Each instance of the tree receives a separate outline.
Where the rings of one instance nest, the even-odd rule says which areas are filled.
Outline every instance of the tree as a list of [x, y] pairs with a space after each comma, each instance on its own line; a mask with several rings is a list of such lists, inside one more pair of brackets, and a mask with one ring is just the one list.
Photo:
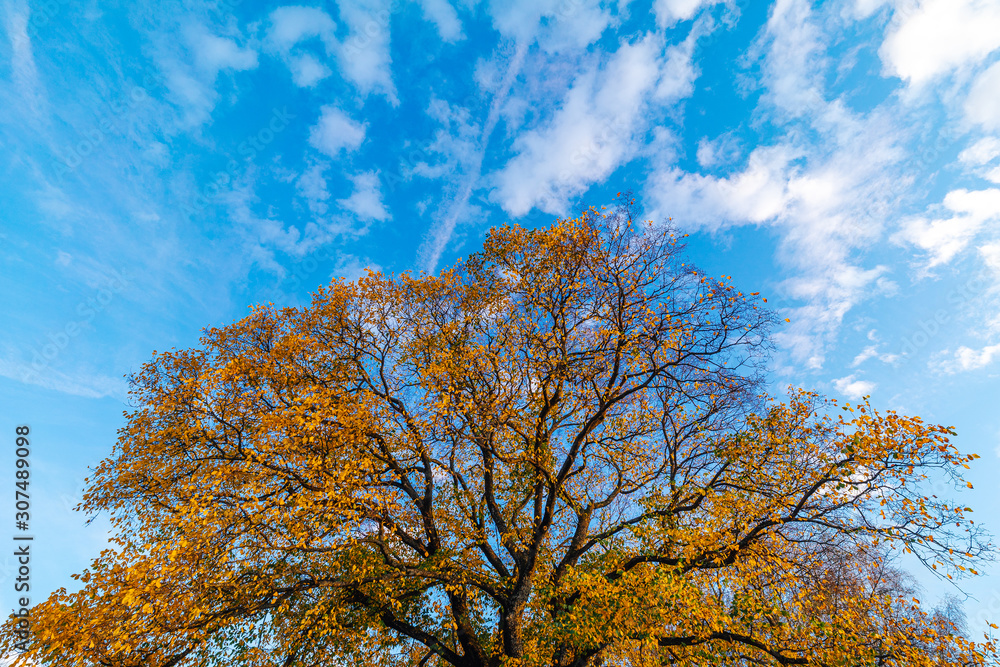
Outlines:
[[[913, 637], [930, 638], [936, 626], [912, 600], [878, 586], [878, 570], [890, 545], [905, 549], [942, 572], [969, 571], [991, 548], [964, 508], [920, 492], [920, 481], [936, 473], [957, 481], [974, 455], [961, 455], [949, 441], [952, 430], [863, 405], [845, 407], [798, 389], [782, 404], [761, 393], [772, 316], [757, 293], [740, 293], [727, 278], [711, 279], [683, 260], [681, 239], [669, 229], [635, 222], [628, 199], [611, 213], [591, 210], [546, 229], [494, 228], [479, 253], [438, 276], [369, 274], [355, 282], [333, 281], [302, 308], [258, 307], [242, 321], [204, 333], [201, 348], [156, 354], [130, 381], [134, 403], [113, 453], [95, 472], [81, 505], [84, 512], [109, 514], [116, 532], [112, 545], [81, 575], [79, 592], [58, 591], [34, 609], [29, 657], [47, 664], [169, 667], [175, 665], [453, 665], [457, 667], [628, 665], [932, 665]], [[985, 665], [995, 656], [995, 645], [939, 636], [956, 664]], [[6, 651], [16, 643], [15, 624], [8, 621], [1, 635]]]

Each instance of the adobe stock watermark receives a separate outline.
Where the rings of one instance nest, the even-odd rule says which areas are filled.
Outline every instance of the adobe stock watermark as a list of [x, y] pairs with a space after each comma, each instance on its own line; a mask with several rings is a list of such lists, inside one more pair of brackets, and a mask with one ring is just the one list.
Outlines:
[[43, 0], [31, 3], [31, 12], [27, 29], [29, 37], [34, 40], [38, 37], [38, 31], [48, 26], [61, 12], [63, 7], [71, 4], [69, 0]]
[[[903, 338], [900, 344], [899, 353], [900, 358], [906, 358], [914, 354], [930, 342], [952, 318], [954, 309], [938, 308], [932, 318], [921, 320], [918, 325], [919, 330]], [[987, 271], [982, 271], [950, 291], [945, 298], [947, 302], [957, 308], [984, 292], [993, 283], [993, 275]]]
[[33, 372], [36, 376], [44, 370], [70, 346], [72, 342], [114, 299], [115, 295], [129, 286], [130, 277], [122, 270], [93, 295], [78, 303], [75, 312], [79, 319], [71, 319], [64, 326], [47, 334], [44, 341], [36, 346], [32, 346], [29, 351], [31, 357], [30, 370], [24, 370], [24, 380], [28, 379]]
[[[238, 155], [243, 158], [243, 163], [251, 162], [271, 144], [290, 124], [290, 120], [296, 118], [295, 114], [290, 113], [286, 106], [279, 109], [275, 106], [267, 123], [257, 131], [246, 137], [236, 148]], [[217, 171], [208, 182], [200, 188], [193, 199], [183, 204], [181, 210], [187, 216], [203, 211], [210, 205], [212, 200], [221, 193], [223, 188], [231, 184], [236, 178], [241, 162], [231, 156], [224, 170]]]

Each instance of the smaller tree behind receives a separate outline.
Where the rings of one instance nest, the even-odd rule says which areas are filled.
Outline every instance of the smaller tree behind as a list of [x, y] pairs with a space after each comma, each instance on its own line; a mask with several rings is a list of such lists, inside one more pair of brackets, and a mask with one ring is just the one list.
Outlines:
[[[935, 622], [897, 592], [878, 587], [886, 546], [906, 548], [936, 567], [969, 569], [990, 548], [962, 507], [919, 493], [919, 481], [932, 472], [956, 479], [967, 461], [947, 440], [952, 430], [863, 406], [838, 406], [804, 390], [777, 404], [760, 395], [771, 315], [757, 294], [742, 294], [726, 279], [709, 279], [685, 261], [671, 230], [636, 224], [626, 203], [610, 215], [593, 210], [545, 229], [496, 228], [469, 262], [439, 276], [369, 276], [320, 289], [305, 309], [260, 308], [235, 324], [206, 332], [201, 348], [157, 354], [131, 381], [135, 403], [112, 457], [101, 464], [84, 498], [84, 511], [109, 513], [117, 532], [114, 542], [81, 576], [82, 591], [58, 591], [36, 608], [28, 659], [59, 665], [149, 666], [369, 664], [474, 667], [701, 664], [940, 665], [922, 647], [937, 640], [948, 664], [986, 665], [996, 647], [936, 633]], [[7, 651], [16, 642], [16, 625], [9, 621], [1, 635]]]

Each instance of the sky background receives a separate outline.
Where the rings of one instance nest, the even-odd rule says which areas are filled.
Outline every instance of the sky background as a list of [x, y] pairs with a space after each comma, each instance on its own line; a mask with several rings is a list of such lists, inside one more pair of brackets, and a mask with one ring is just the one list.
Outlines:
[[[74, 513], [89, 468], [110, 454], [128, 402], [125, 377], [158, 350], [195, 346], [201, 328], [240, 319], [251, 304], [304, 305], [315, 288], [336, 276], [355, 278], [366, 268], [437, 272], [477, 249], [491, 224], [545, 225], [631, 188], [644, 218], [672, 222], [689, 235], [689, 256], [706, 273], [731, 275], [740, 289], [762, 292], [781, 316], [771, 378], [775, 395], [792, 383], [850, 402], [870, 393], [873, 405], [956, 427], [959, 449], [982, 456], [968, 476], [975, 488], [958, 495], [996, 535], [1000, 525], [1000, 0], [711, 1], [470, 0], [358, 1], [286, 6], [247, 2], [97, 2], [90, 0], [4, 0], [0, 5], [0, 438], [9, 451], [2, 470], [13, 470], [14, 426], [31, 425], [34, 553], [32, 599], [65, 585], [106, 545], [108, 522]], [[1000, 616], [999, 564], [964, 587], [974, 636]], [[14, 557], [0, 555], [0, 607], [13, 607]], [[931, 603], [950, 588], [921, 574]]]

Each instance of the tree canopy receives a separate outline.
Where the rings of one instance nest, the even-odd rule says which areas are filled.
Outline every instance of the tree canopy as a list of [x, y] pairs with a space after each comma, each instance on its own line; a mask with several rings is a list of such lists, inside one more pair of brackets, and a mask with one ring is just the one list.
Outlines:
[[[232, 325], [206, 330], [198, 348], [158, 353], [130, 378], [133, 405], [113, 453], [90, 478], [81, 510], [111, 517], [114, 541], [81, 575], [78, 592], [58, 591], [32, 609], [31, 637], [22, 659], [44, 664], [117, 667], [371, 665], [485, 667], [620, 665], [995, 665], [996, 645], [968, 640], [946, 615], [928, 613], [893, 577], [892, 556], [905, 550], [948, 577], [971, 573], [992, 547], [965, 507], [923, 491], [930, 477], [964, 485], [961, 473], [974, 458], [951, 445], [952, 429], [862, 404], [842, 406], [811, 391], [794, 390], [781, 402], [763, 392], [773, 314], [759, 294], [739, 291], [727, 277], [709, 278], [684, 259], [682, 238], [668, 227], [637, 222], [626, 199], [615, 211], [591, 210], [539, 230], [508, 225], [491, 229], [480, 252], [437, 276], [367, 274], [353, 283], [335, 279], [302, 308], [262, 306]], [[5, 652], [19, 641], [13, 619], [0, 632]]]

